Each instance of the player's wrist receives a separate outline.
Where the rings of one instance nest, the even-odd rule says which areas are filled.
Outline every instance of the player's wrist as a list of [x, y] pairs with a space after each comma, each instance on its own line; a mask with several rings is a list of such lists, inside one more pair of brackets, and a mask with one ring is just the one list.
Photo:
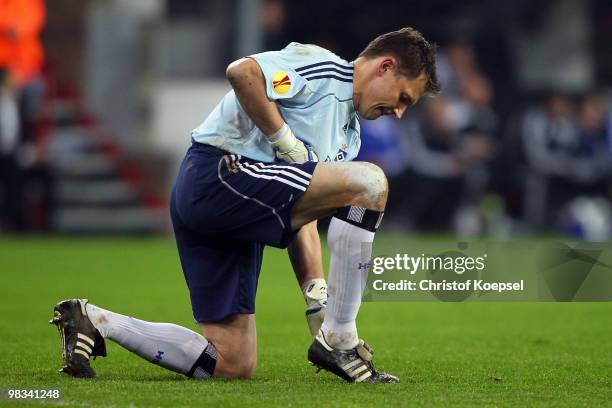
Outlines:
[[283, 122], [280, 128], [275, 132], [271, 134], [266, 134], [266, 137], [269, 142], [272, 143], [278, 142], [290, 129], [287, 124], [287, 123]]
[[280, 129], [271, 135], [267, 135], [267, 139], [270, 144], [274, 147], [274, 149], [282, 153], [289, 152], [294, 149], [296, 144], [298, 141], [289, 127], [285, 122]]

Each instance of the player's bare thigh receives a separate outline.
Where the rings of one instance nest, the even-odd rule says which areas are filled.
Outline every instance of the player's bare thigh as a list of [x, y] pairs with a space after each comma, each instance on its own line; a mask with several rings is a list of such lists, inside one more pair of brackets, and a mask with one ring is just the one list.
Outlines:
[[217, 351], [217, 360], [214, 373], [214, 377], [223, 378], [251, 378], [255, 372], [257, 360], [257, 344], [255, 314], [236, 314], [228, 317], [221, 321], [213, 323], [199, 323], [205, 338], [213, 343]]
[[376, 165], [365, 162], [324, 162], [317, 165], [313, 174], [310, 185], [307, 190], [294, 206], [292, 210], [292, 228], [297, 229], [311, 221], [333, 214], [337, 209], [351, 205], [359, 206], [378, 211], [383, 211], [386, 204], [388, 192], [388, 184], [383, 171]]

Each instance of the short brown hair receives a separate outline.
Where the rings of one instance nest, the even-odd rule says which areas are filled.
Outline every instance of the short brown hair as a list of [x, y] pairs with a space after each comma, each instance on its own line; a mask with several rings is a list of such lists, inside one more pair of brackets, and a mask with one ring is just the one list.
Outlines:
[[436, 72], [435, 65], [436, 46], [431, 44], [424, 38], [420, 32], [410, 27], [406, 27], [399, 30], [380, 35], [370, 42], [366, 48], [358, 55], [361, 57], [370, 58], [388, 55], [395, 57], [398, 62], [398, 72], [410, 78], [417, 78], [421, 73], [425, 73], [427, 79], [427, 83], [425, 89], [425, 93], [430, 94], [435, 94], [441, 91]]

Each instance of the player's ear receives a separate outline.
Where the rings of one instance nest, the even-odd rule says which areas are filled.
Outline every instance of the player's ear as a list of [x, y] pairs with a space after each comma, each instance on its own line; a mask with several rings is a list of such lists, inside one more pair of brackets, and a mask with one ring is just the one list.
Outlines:
[[390, 56], [386, 57], [381, 60], [378, 66], [378, 72], [381, 76], [384, 72], [388, 71], [392, 71], [396, 69], [397, 69], [397, 63], [396, 59]]

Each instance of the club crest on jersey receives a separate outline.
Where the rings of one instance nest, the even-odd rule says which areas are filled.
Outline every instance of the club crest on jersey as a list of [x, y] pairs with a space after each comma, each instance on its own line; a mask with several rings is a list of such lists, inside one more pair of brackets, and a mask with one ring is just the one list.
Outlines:
[[335, 161], [343, 161], [346, 159], [347, 155], [347, 151], [345, 150], [348, 146], [345, 144], [343, 144], [341, 149], [339, 149], [335, 156], [334, 155], [333, 159], [328, 155], [325, 160], [326, 162]]
[[291, 80], [287, 74], [283, 71], [276, 71], [273, 77], [272, 83], [274, 91], [278, 94], [285, 94], [290, 91], [291, 87]]

